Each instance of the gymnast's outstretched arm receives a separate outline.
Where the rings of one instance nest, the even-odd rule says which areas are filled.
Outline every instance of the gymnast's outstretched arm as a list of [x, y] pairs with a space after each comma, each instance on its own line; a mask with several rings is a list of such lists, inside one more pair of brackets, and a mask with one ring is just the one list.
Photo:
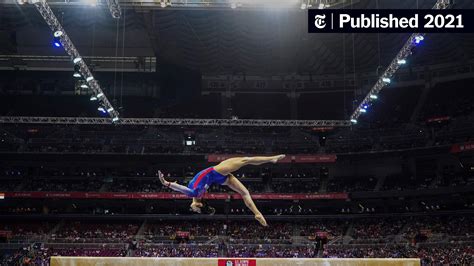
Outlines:
[[158, 171], [158, 176], [162, 184], [167, 187], [171, 188], [171, 189], [182, 193], [188, 195], [192, 194], [194, 191], [187, 187], [179, 184], [176, 182], [170, 182], [165, 180], [164, 175], [161, 171]]
[[[171, 189], [182, 193], [186, 195], [193, 195], [194, 191], [191, 189], [185, 186], [181, 185], [176, 182], [170, 182], [165, 180], [164, 175], [161, 171], [158, 171], [158, 176], [162, 184], [167, 187], [171, 188]], [[194, 197], [191, 205], [190, 206], [194, 212], [201, 213], [201, 209], [204, 205], [203, 204], [198, 198]]]

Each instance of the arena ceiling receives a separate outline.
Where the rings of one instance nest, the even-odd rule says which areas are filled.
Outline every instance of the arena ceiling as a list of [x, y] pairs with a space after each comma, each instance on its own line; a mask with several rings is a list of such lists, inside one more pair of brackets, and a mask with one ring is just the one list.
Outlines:
[[[132, 5], [133, 1], [122, 1], [127, 4], [120, 20], [113, 20], [106, 6], [102, 5], [95, 7], [84, 5], [52, 5], [54, 12], [83, 56], [134, 56], [138, 57], [157, 56], [157, 65], [176, 64], [198, 70], [205, 74], [227, 74], [234, 73], [263, 74], [310, 73], [319, 75], [328, 74], [358, 73], [375, 71], [379, 65], [384, 67], [390, 62], [406, 40], [410, 34], [308, 34], [306, 12], [298, 7], [281, 9], [267, 9], [261, 8], [244, 10], [225, 8], [214, 9], [210, 8], [199, 9], [161, 8]], [[32, 6], [11, 4], [11, 0], [2, 0], [3, 4], [0, 9], [0, 55], [66, 55], [62, 49], [54, 49], [51, 45], [51, 32], [39, 14]], [[416, 65], [433, 64], [474, 59], [474, 34], [429, 34], [423, 48], [419, 50], [415, 56]], [[375, 9], [377, 5], [381, 8], [431, 8], [437, 0], [396, 0], [390, 1], [354, 0], [352, 5], [347, 5], [342, 8]], [[469, 0], [457, 0], [454, 8], [474, 8], [474, 2]]]

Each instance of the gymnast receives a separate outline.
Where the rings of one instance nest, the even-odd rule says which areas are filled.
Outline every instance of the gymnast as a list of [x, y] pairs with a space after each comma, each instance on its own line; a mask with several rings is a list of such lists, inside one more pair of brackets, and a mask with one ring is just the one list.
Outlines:
[[176, 182], [169, 182], [165, 180], [164, 175], [161, 171], [158, 171], [158, 175], [160, 180], [163, 185], [193, 198], [191, 208], [194, 212], [201, 213], [205, 210], [210, 214], [214, 213], [215, 209], [206, 205], [202, 198], [207, 189], [213, 184], [225, 185], [241, 195], [245, 204], [254, 214], [257, 221], [263, 226], [267, 226], [267, 223], [261, 212], [258, 210], [250, 195], [248, 190], [232, 173], [247, 165], [260, 165], [266, 163], [276, 163], [285, 157], [285, 155], [278, 155], [274, 156], [240, 157], [231, 158], [223, 161], [214, 167], [210, 167], [197, 173], [189, 183], [187, 187], [179, 184]]

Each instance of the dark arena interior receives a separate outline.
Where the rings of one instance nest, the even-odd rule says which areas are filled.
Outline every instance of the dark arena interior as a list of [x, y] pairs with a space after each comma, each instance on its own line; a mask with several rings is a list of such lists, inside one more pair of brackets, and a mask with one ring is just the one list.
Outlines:
[[[308, 33], [308, 9], [474, 9], [472, 0], [208, 0], [0, 0], [0, 265], [214, 265], [219, 266], [306, 265], [474, 265], [474, 33]], [[191, 196], [177, 189], [198, 189], [197, 183], [208, 182], [194, 198], [201, 205], [191, 206]], [[230, 180], [248, 188], [235, 191]], [[211, 174], [226, 181], [211, 182]], [[254, 211], [248, 201], [252, 199], [259, 211]]]

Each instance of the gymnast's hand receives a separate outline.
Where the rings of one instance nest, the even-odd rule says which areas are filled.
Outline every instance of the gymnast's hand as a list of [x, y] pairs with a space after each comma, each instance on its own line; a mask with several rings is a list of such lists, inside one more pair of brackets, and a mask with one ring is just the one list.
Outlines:
[[158, 170], [158, 174], [157, 172], [160, 181], [164, 186], [168, 187], [170, 186], [170, 182], [169, 182], [165, 180], [164, 175], [160, 170]]

